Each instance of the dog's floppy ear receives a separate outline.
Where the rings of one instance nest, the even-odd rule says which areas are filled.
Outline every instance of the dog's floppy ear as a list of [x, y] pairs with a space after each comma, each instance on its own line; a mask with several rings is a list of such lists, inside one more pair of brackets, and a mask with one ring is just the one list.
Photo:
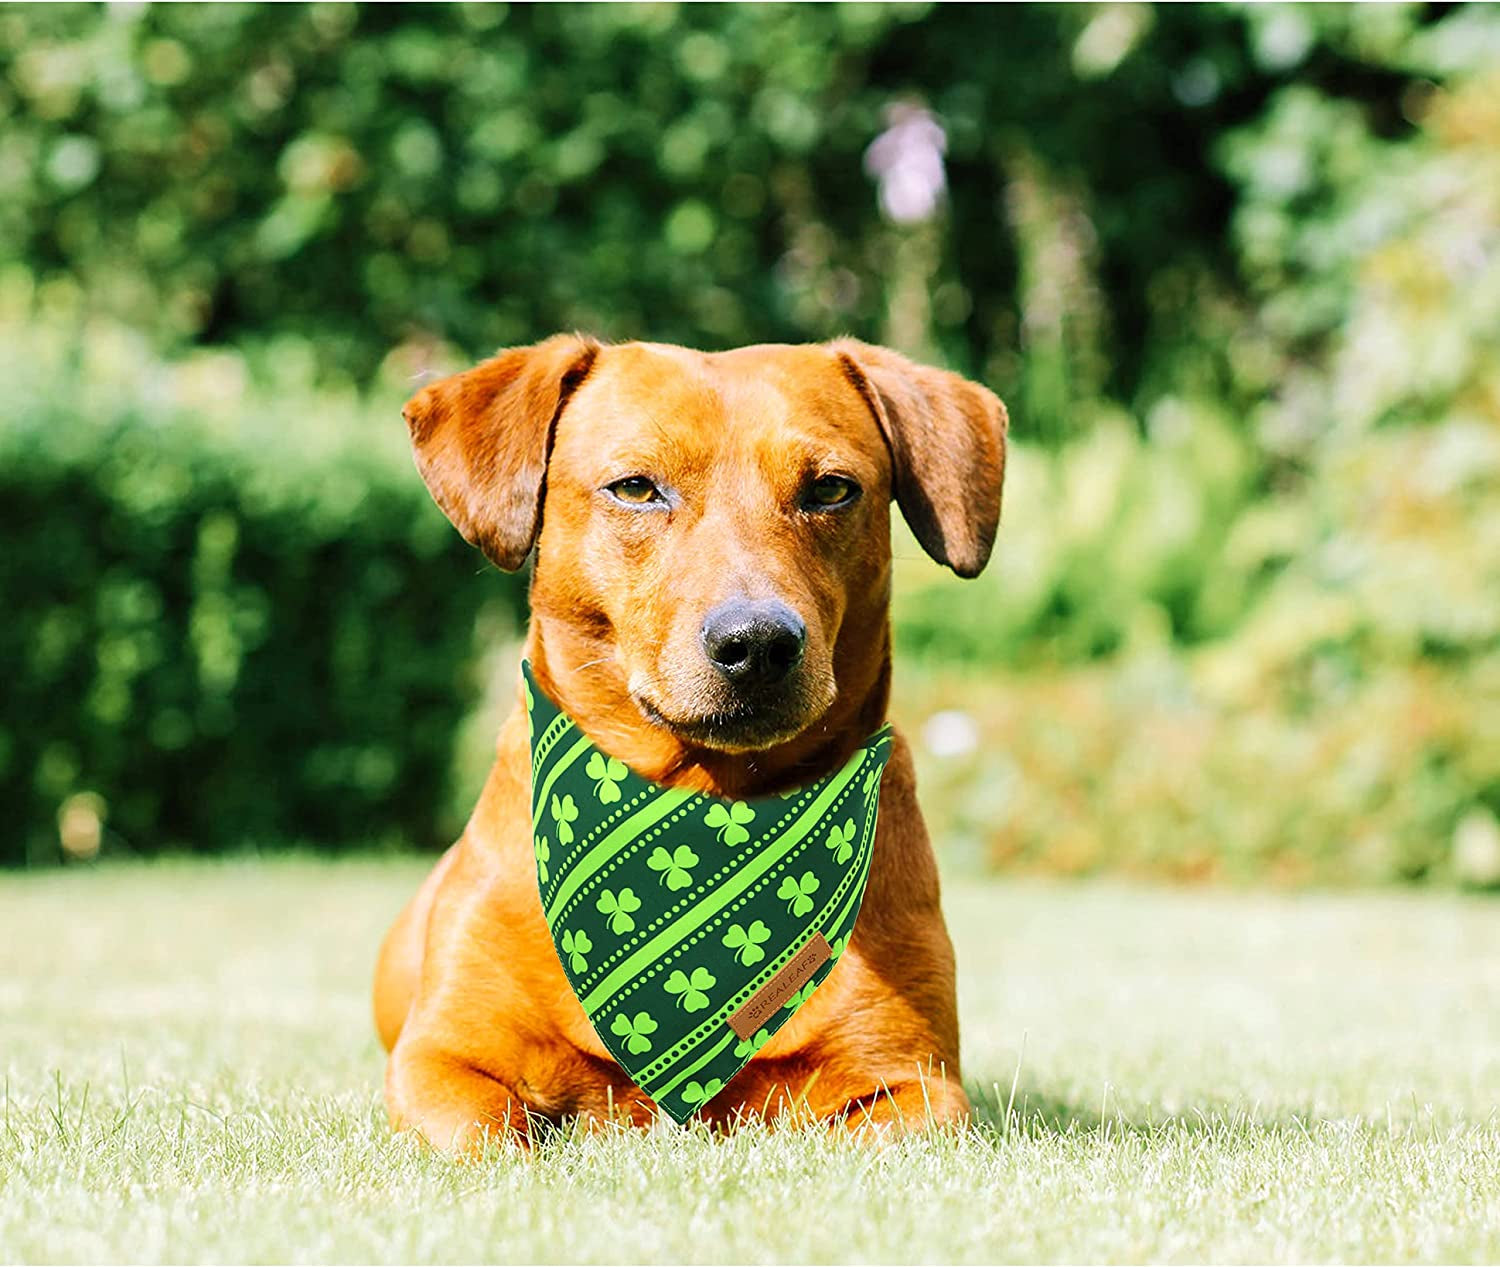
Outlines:
[[905, 519], [926, 553], [964, 578], [976, 576], [988, 561], [999, 522], [1008, 420], [1004, 404], [987, 389], [949, 372], [918, 365], [890, 350], [847, 339], [830, 344], [850, 380], [865, 399], [882, 430], [892, 454], [894, 495]]
[[478, 547], [504, 571], [520, 569], [540, 530], [542, 492], [555, 422], [569, 396], [585, 378], [600, 347], [595, 341], [577, 335], [560, 335], [531, 346], [506, 349], [472, 369], [427, 386], [407, 403], [402, 413], [408, 425], [418, 468], [435, 501], [466, 539]]

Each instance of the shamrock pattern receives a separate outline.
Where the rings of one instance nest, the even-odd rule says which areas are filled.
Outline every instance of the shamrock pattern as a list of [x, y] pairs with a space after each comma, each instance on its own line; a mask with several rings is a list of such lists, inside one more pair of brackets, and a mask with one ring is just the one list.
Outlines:
[[721, 842], [730, 846], [738, 845], [750, 839], [750, 834], [745, 825], [753, 821], [756, 812], [744, 801], [736, 801], [728, 805], [719, 802], [711, 806], [704, 820], [706, 826], [716, 829]]
[[660, 881], [670, 890], [677, 891], [690, 887], [692, 883], [691, 870], [701, 860], [688, 845], [679, 845], [670, 855], [663, 846], [657, 846], [647, 859], [647, 867], [660, 873]]
[[800, 917], [811, 911], [814, 905], [812, 894], [818, 891], [821, 882], [811, 870], [804, 872], [800, 879], [795, 879], [789, 875], [783, 878], [777, 892], [777, 897], [789, 903], [789, 913], [795, 917]]
[[628, 885], [617, 892], [605, 889], [600, 895], [596, 903], [596, 909], [607, 918], [610, 931], [618, 935], [623, 935], [634, 930], [635, 926], [634, 913], [641, 909], [642, 902]]
[[563, 953], [568, 956], [569, 966], [576, 975], [587, 971], [586, 955], [592, 951], [593, 947], [587, 933], [581, 930], [575, 931], [570, 930], [563, 933], [561, 944]]
[[695, 1108], [700, 1107], [709, 1101], [721, 1091], [724, 1084], [722, 1079], [713, 1078], [704, 1083], [700, 1083], [695, 1080], [689, 1081], [680, 1094], [686, 1104]]
[[709, 1004], [707, 992], [717, 984], [716, 977], [703, 966], [694, 967], [690, 976], [681, 969], [673, 970], [664, 987], [667, 993], [676, 996], [676, 1005], [689, 1013], [704, 1010]]
[[747, 928], [740, 924], [732, 924], [721, 941], [724, 946], [734, 951], [737, 961], [743, 966], [752, 966], [766, 957], [762, 945], [771, 938], [771, 930], [763, 921], [756, 919]]
[[640, 1054], [650, 1050], [652, 1045], [649, 1035], [655, 1033], [659, 1027], [657, 1023], [647, 1012], [639, 1011], [632, 1017], [628, 1017], [623, 1013], [617, 1014], [611, 1025], [611, 1033], [623, 1040], [626, 1050], [632, 1054]]
[[743, 1040], [734, 1047], [734, 1057], [741, 1059], [747, 1059], [755, 1054], [769, 1041], [770, 1033], [768, 1029], [762, 1028], [755, 1033], [751, 1038]]
[[850, 818], [840, 827], [831, 828], [825, 846], [834, 853], [835, 861], [841, 865], [847, 863], [853, 855], [856, 828], [854, 820]]
[[624, 763], [613, 757], [606, 758], [602, 753], [595, 751], [591, 756], [586, 766], [586, 776], [595, 782], [595, 794], [601, 804], [613, 804], [621, 799], [620, 783], [629, 771]]
[[799, 788], [737, 802], [652, 783], [598, 747], [549, 699], [523, 664], [523, 695], [532, 742], [533, 849], [542, 911], [569, 982], [609, 1053], [664, 1113], [681, 1122], [704, 1108], [773, 1037], [827, 976], [833, 963], [821, 966], [748, 1038], [741, 1038], [728, 1024], [814, 931], [830, 939], [833, 960], [845, 953], [868, 875], [880, 770], [891, 755], [885, 732], [878, 733], [842, 766]]
[[534, 844], [534, 855], [536, 860], [540, 882], [544, 885], [548, 882], [549, 876], [548, 866], [551, 856], [550, 845], [547, 837], [543, 836], [535, 839]]
[[560, 799], [555, 793], [551, 799], [551, 814], [555, 822], [559, 843], [570, 844], [574, 838], [574, 832], [571, 824], [578, 819], [579, 810], [571, 794], [565, 795]]

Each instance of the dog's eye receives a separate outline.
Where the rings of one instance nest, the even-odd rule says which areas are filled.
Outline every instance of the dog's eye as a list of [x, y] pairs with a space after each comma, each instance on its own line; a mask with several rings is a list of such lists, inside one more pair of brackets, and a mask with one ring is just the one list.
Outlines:
[[607, 491], [618, 501], [631, 505], [645, 505], [664, 500], [660, 492], [652, 481], [642, 476], [632, 476], [614, 482], [606, 486]]
[[827, 509], [840, 507], [853, 501], [860, 491], [858, 486], [851, 479], [834, 475], [826, 475], [816, 478], [808, 488], [805, 500], [807, 506], [817, 509]]

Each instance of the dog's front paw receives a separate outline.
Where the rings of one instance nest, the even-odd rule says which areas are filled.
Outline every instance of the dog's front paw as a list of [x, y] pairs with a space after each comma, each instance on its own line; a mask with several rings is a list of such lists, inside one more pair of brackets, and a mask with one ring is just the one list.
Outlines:
[[834, 1117], [832, 1121], [864, 1141], [878, 1144], [890, 1138], [913, 1132], [965, 1126], [970, 1120], [972, 1111], [968, 1096], [959, 1082], [940, 1072], [931, 1074], [920, 1071], [910, 1079], [883, 1085], [866, 1094], [850, 1099]]
[[426, 1049], [420, 1044], [402, 1042], [391, 1055], [386, 1074], [386, 1100], [392, 1126], [398, 1130], [413, 1133], [438, 1150], [461, 1156], [475, 1156], [496, 1143], [527, 1146], [538, 1113], [514, 1088], [448, 1053]]

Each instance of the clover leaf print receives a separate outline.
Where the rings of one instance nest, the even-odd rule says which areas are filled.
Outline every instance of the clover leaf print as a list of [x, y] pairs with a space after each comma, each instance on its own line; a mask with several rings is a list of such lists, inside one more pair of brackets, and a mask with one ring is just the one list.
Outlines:
[[777, 891], [777, 897], [789, 903], [789, 913], [796, 918], [811, 912], [814, 905], [812, 895], [819, 889], [819, 880], [813, 872], [805, 871], [799, 881], [790, 876], [784, 877]]
[[738, 1043], [734, 1049], [734, 1057], [744, 1059], [754, 1055], [769, 1041], [770, 1034], [768, 1029], [762, 1028], [751, 1037]]
[[564, 931], [561, 944], [563, 951], [569, 958], [569, 965], [575, 974], [587, 971], [587, 961], [585, 957], [593, 948], [591, 941], [583, 930], [576, 931]]
[[611, 1025], [611, 1032], [624, 1040], [624, 1046], [630, 1054], [640, 1054], [650, 1050], [652, 1045], [649, 1036], [658, 1029], [658, 1024], [648, 1013], [641, 1011], [635, 1014], [633, 1018], [628, 1018], [623, 1014], [616, 1015]]
[[617, 893], [607, 889], [602, 892], [596, 903], [596, 909], [608, 918], [610, 931], [618, 935], [623, 935], [635, 929], [633, 913], [640, 910], [642, 903], [630, 887], [624, 887]]
[[842, 827], [831, 827], [826, 847], [834, 853], [835, 861], [841, 865], [848, 862], [853, 855], [854, 849], [853, 843], [856, 832], [854, 820], [850, 817]]
[[873, 792], [881, 779], [882, 769], [877, 765], [866, 774], [863, 785], [863, 790], [866, 801], [870, 800]]
[[563, 796], [561, 800], [554, 794], [551, 799], [551, 814], [556, 823], [557, 831], [560, 843], [569, 845], [574, 839], [574, 832], [571, 824], [578, 819], [579, 810], [571, 794]]
[[695, 1080], [690, 1081], [681, 1093], [682, 1100], [689, 1106], [700, 1107], [708, 1102], [721, 1091], [724, 1085], [722, 1079], [711, 1079], [705, 1084], [701, 1084]]
[[548, 881], [548, 864], [550, 860], [550, 846], [548, 838], [544, 836], [534, 839], [534, 853], [536, 860], [540, 882], [545, 885]]
[[661, 881], [670, 890], [677, 891], [690, 887], [692, 881], [691, 868], [699, 863], [699, 858], [688, 845], [679, 845], [670, 855], [663, 846], [657, 846], [646, 860], [650, 869], [661, 873]]
[[717, 980], [707, 969], [700, 966], [693, 969], [690, 976], [680, 969], [674, 970], [666, 982], [664, 987], [667, 993], [676, 996], [676, 1005], [689, 1013], [700, 1011], [708, 1007], [709, 1000], [706, 992], [717, 984]]
[[736, 959], [744, 966], [751, 966], [765, 958], [765, 952], [761, 947], [771, 937], [771, 931], [763, 921], [757, 919], [752, 922], [748, 929], [739, 924], [730, 925], [721, 943], [735, 952]]
[[830, 945], [830, 960], [837, 961], [842, 955], [847, 948], [849, 940], [849, 935], [846, 935], [835, 940]]
[[705, 818], [706, 825], [717, 830], [720, 840], [727, 845], [733, 846], [749, 840], [750, 834], [744, 825], [750, 823], [755, 817], [755, 811], [743, 801], [736, 801], [727, 806], [721, 803], [712, 805]]
[[817, 987], [818, 982], [810, 981], [783, 1004], [784, 1008], [794, 1012], [807, 1002]]
[[624, 763], [613, 757], [606, 758], [602, 753], [596, 751], [591, 756], [585, 768], [586, 775], [595, 782], [595, 795], [602, 805], [618, 802], [621, 798], [621, 792], [618, 784], [626, 777], [627, 769]]

